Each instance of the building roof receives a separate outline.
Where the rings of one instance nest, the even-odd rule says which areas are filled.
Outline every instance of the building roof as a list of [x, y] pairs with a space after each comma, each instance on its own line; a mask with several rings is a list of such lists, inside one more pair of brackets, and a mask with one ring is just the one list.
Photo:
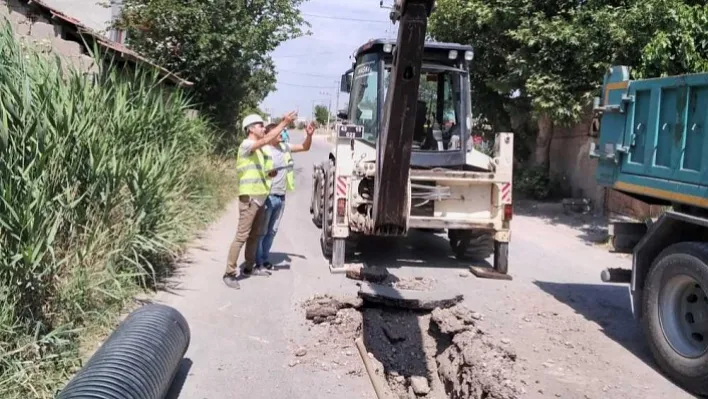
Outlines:
[[83, 24], [78, 20], [52, 7], [40, 0], [19, 0], [35, 10], [44, 14], [55, 23], [64, 27], [74, 30], [76, 34], [83, 38], [86, 42], [78, 42], [90, 51], [94, 43], [104, 49], [112, 53], [117, 55], [127, 61], [136, 64], [140, 63], [149, 65], [157, 69], [160, 75], [180, 87], [188, 87], [194, 84], [182, 78], [161, 66], [156, 64], [120, 43], [113, 41], [94, 30]]

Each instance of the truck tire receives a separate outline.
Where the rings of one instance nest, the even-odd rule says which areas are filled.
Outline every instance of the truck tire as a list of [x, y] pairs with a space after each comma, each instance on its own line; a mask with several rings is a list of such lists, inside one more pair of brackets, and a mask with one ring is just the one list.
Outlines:
[[323, 201], [322, 212], [323, 216], [321, 234], [321, 240], [320, 238], [323, 253], [325, 257], [330, 258], [332, 254], [332, 228], [334, 209], [334, 177], [335, 167], [331, 162], [327, 169], [323, 182]]
[[315, 199], [317, 196], [317, 166], [313, 165], [313, 170], [311, 178], [312, 178], [311, 183], [312, 183], [311, 188], [310, 210], [310, 214], [314, 216], [315, 204]]
[[453, 252], [458, 260], [482, 260], [487, 258], [494, 253], [493, 236], [489, 233], [485, 231], [469, 230], [449, 230], [448, 237], [450, 241], [450, 245]]
[[493, 267], [496, 272], [502, 274], [508, 274], [508, 260], [509, 242], [502, 242], [494, 240], [494, 262]]
[[312, 218], [313, 222], [318, 228], [322, 228], [322, 208], [324, 196], [323, 192], [324, 188], [323, 182], [324, 180], [324, 175], [322, 167], [317, 167], [315, 173], [313, 184], [312, 205]]
[[705, 290], [708, 289], [708, 243], [692, 242], [685, 242], [672, 245], [662, 251], [652, 264], [645, 283], [642, 304], [644, 313], [642, 325], [652, 353], [660, 368], [671, 378], [686, 389], [698, 395], [708, 395], [708, 336], [697, 327], [701, 322], [708, 322], [708, 297]]

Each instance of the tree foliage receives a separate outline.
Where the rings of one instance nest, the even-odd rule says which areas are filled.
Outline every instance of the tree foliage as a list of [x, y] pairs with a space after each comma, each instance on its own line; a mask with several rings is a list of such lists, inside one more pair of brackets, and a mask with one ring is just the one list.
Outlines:
[[708, 6], [703, 5], [704, 1], [662, 0], [655, 0], [650, 2], [638, 2], [629, 15], [631, 23], [641, 26], [642, 36], [646, 44], [642, 47], [640, 61], [636, 66], [634, 73], [634, 78], [652, 77], [690, 73], [708, 72]]
[[[572, 123], [580, 118], [593, 96], [598, 94], [607, 67], [620, 64], [632, 67], [634, 78], [708, 71], [708, 8], [696, 0], [586, 0], [582, 2], [563, 0], [440, 0], [431, 18], [430, 33], [435, 40], [464, 43], [475, 47], [475, 57], [470, 74], [475, 116], [491, 124], [497, 131], [510, 129], [513, 124], [511, 116], [516, 108], [529, 106], [538, 122], [539, 134], [536, 141], [536, 163], [548, 163], [548, 149], [554, 125]], [[513, 92], [519, 93], [519, 98], [513, 99]]]
[[237, 121], [245, 112], [254, 110], [275, 86], [274, 63], [269, 55], [281, 42], [307, 34], [302, 28], [308, 26], [297, 9], [305, 0], [195, 0], [187, 2], [176, 0], [124, 0], [123, 16], [115, 25], [126, 30], [129, 46], [167, 68], [194, 82], [194, 94], [204, 110], [223, 128], [232, 131]]
[[330, 114], [328, 109], [326, 106], [322, 105], [316, 105], [314, 109], [315, 119], [319, 125], [324, 125], [327, 123], [328, 119], [331, 120]]
[[[272, 119], [272, 123], [279, 124], [282, 120], [282, 118], [281, 117], [277, 117]], [[287, 128], [291, 129], [295, 129], [297, 125], [296, 124], [294, 121], [290, 123], [289, 123], [287, 127]]]

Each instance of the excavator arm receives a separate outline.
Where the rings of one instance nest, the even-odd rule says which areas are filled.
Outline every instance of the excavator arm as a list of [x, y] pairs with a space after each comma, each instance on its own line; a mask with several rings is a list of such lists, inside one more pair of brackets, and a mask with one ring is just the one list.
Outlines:
[[390, 15], [392, 21], [400, 23], [394, 54], [389, 84], [385, 101], [381, 133], [378, 135], [373, 213], [375, 235], [393, 236], [404, 235], [408, 228], [409, 206], [408, 188], [413, 137], [415, 128], [420, 78], [428, 18], [433, 9], [435, 0], [396, 0], [393, 10]]

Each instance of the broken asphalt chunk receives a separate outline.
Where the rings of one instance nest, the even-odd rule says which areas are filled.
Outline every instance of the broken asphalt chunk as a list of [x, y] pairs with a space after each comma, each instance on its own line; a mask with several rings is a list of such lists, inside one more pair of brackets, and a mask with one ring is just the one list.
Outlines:
[[389, 276], [389, 272], [385, 268], [375, 267], [370, 267], [358, 265], [351, 267], [346, 270], [346, 277], [351, 279], [358, 280], [374, 282], [382, 282]]
[[362, 285], [358, 293], [359, 297], [366, 301], [381, 304], [387, 306], [415, 310], [426, 310], [430, 311], [436, 308], [450, 308], [463, 300], [463, 295], [451, 292], [439, 291], [423, 291], [401, 290], [392, 287], [368, 283]]

